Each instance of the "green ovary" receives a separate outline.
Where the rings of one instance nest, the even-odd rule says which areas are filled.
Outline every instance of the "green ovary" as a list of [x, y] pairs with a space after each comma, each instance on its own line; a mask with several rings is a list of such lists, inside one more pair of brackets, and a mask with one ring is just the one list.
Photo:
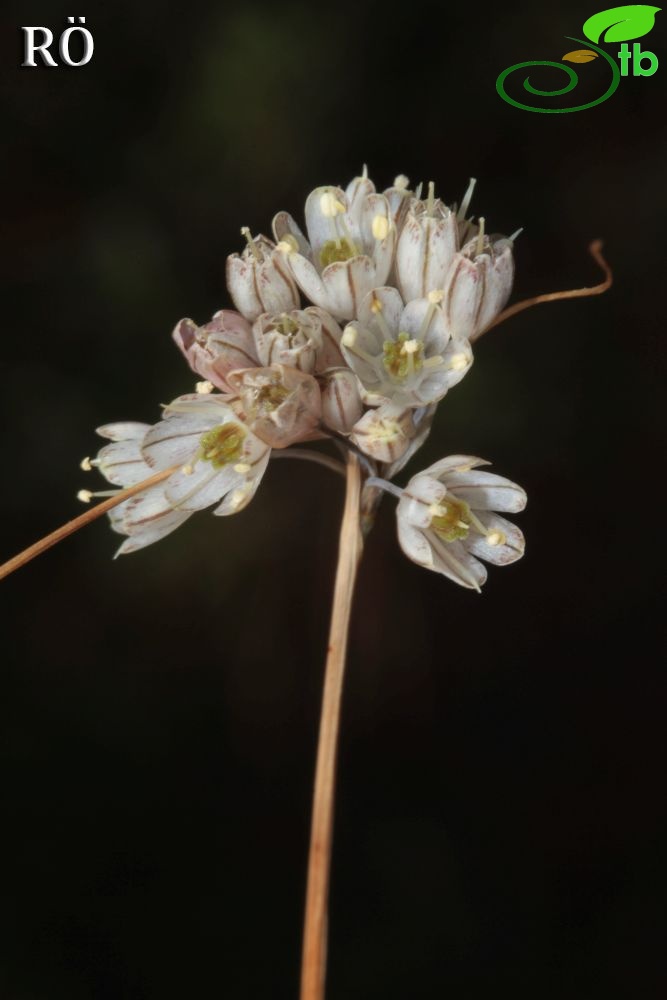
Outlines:
[[326, 268], [329, 265], [336, 262], [344, 262], [358, 255], [358, 250], [348, 238], [342, 238], [339, 240], [330, 240], [325, 242], [320, 252], [320, 260], [322, 268]]
[[435, 506], [441, 511], [431, 518], [430, 528], [445, 542], [452, 542], [466, 538], [469, 532], [471, 524], [471, 515], [470, 508], [464, 501], [448, 497]]
[[405, 350], [406, 341], [412, 343], [409, 333], [400, 332], [396, 341], [388, 340], [384, 342], [382, 360], [384, 368], [391, 378], [397, 381], [403, 381], [411, 375], [420, 371], [423, 366], [423, 345], [422, 341], [416, 341], [416, 350]]
[[238, 462], [242, 456], [243, 442], [247, 432], [237, 423], [229, 423], [222, 426], [217, 427], [205, 433], [200, 439], [200, 445], [197, 458], [210, 463], [214, 468], [219, 469], [228, 464]]
[[277, 409], [290, 395], [290, 390], [279, 384], [264, 385], [256, 391], [254, 402], [254, 407], [255, 415], [268, 415]]

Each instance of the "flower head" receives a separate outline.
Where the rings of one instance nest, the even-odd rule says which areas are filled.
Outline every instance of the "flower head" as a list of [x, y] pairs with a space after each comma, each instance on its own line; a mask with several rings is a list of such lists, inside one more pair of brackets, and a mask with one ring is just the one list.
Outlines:
[[496, 512], [518, 512], [526, 506], [526, 494], [520, 486], [502, 477], [478, 469], [480, 465], [489, 464], [478, 458], [458, 455], [441, 460], [412, 478], [403, 492], [397, 507], [398, 541], [407, 556], [420, 565], [443, 574], [464, 587], [479, 590], [488, 575], [480, 560], [497, 565], [506, 565], [523, 556], [524, 539], [519, 529]]

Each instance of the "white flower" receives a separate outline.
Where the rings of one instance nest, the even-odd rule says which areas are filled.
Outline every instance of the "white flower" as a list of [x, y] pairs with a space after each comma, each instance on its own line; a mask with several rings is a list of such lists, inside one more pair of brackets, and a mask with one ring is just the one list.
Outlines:
[[398, 240], [395, 267], [398, 287], [405, 301], [424, 298], [434, 290], [442, 288], [458, 247], [458, 228], [456, 215], [439, 199], [434, 197], [434, 186], [432, 182], [429, 186], [429, 194], [426, 200], [411, 199]]
[[272, 241], [261, 235], [253, 238], [245, 226], [242, 230], [248, 244], [242, 253], [228, 256], [226, 268], [227, 286], [236, 308], [251, 322], [263, 313], [276, 313], [299, 308], [299, 293], [291, 273], [285, 263], [284, 255], [278, 251]]
[[337, 322], [324, 310], [317, 307], [309, 307], [304, 310], [294, 310], [277, 314], [264, 314], [257, 319], [253, 327], [256, 348], [260, 363], [267, 366], [277, 363], [287, 365], [308, 373], [319, 373], [342, 364], [343, 360], [339, 345], [342, 332]]
[[485, 461], [475, 457], [457, 455], [441, 460], [412, 478], [403, 492], [397, 507], [398, 541], [407, 556], [420, 565], [443, 574], [462, 586], [479, 591], [487, 576], [486, 569], [480, 560], [497, 565], [506, 565], [523, 556], [524, 538], [519, 529], [495, 511], [516, 512], [526, 507], [526, 494], [520, 486], [504, 478], [478, 469]]
[[476, 235], [454, 257], [451, 268], [443, 287], [443, 309], [448, 330], [452, 336], [466, 338], [473, 342], [500, 312], [506, 303], [512, 288], [514, 269], [512, 239], [485, 236], [484, 219], [480, 219], [480, 226]]
[[391, 270], [396, 239], [396, 228], [389, 202], [384, 195], [375, 193], [374, 184], [365, 176], [353, 179], [344, 193], [340, 188], [328, 186], [318, 187], [308, 196], [305, 209], [307, 240], [288, 212], [281, 212], [274, 218], [273, 231], [280, 248], [284, 250], [293, 275], [306, 296], [338, 319], [350, 319], [355, 316], [362, 298], [372, 289], [385, 283]]
[[164, 418], [146, 433], [141, 446], [142, 455], [153, 472], [180, 466], [161, 486], [166, 500], [174, 510], [181, 512], [200, 510], [217, 503], [213, 513], [217, 515], [229, 515], [243, 509], [253, 497], [268, 463], [271, 449], [248, 428], [230, 405], [220, 395], [180, 396], [165, 409]]
[[[165, 498], [164, 484], [158, 484], [130, 498], [110, 511], [109, 517], [113, 530], [128, 537], [116, 552], [116, 556], [132, 553], [168, 535], [187, 520], [191, 512], [176, 511]], [[112, 443], [102, 448], [95, 459], [85, 465], [96, 467], [108, 481], [123, 488], [134, 486], [149, 478], [154, 472], [141, 455], [141, 444], [151, 425], [135, 422], [120, 422], [99, 427], [96, 432], [101, 436], [110, 439]]]
[[387, 400], [401, 407], [420, 407], [442, 399], [448, 390], [464, 377], [473, 362], [472, 350], [465, 339], [451, 339], [441, 305], [442, 293], [432, 292], [428, 297], [412, 301], [405, 306], [397, 290], [388, 286], [375, 290], [365, 297], [359, 311], [359, 319], [345, 328], [341, 344], [344, 356], [364, 387], [365, 401], [372, 406]]

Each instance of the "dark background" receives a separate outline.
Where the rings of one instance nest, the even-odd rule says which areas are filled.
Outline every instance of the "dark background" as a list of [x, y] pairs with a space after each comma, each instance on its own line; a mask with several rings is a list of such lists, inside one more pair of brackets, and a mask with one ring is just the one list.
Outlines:
[[[93, 428], [114, 419], [157, 420], [159, 405], [194, 382], [168, 336], [181, 315], [203, 321], [228, 302], [223, 283], [224, 255], [241, 247], [240, 225], [266, 231], [273, 212], [288, 207], [300, 218], [306, 193], [317, 184], [347, 182], [366, 162], [381, 188], [400, 172], [435, 183], [448, 202], [460, 199], [470, 174], [479, 180], [472, 207], [497, 232], [526, 227], [516, 246], [515, 298], [600, 281], [585, 247], [603, 236], [616, 283], [606, 296], [538, 307], [482, 339], [471, 374], [447, 398], [412, 472], [451, 452], [480, 454], [528, 490], [525, 560], [506, 570], [492, 570], [481, 598], [409, 563], [396, 545], [392, 502], [384, 505], [365, 554], [356, 597], [341, 745], [331, 916], [329, 998], [485, 997], [502, 991], [542, 998], [665, 996], [664, 673], [658, 653], [664, 496], [658, 400], [664, 351], [665, 63], [652, 78], [627, 78], [607, 103], [575, 115], [528, 114], [501, 102], [493, 87], [500, 69], [526, 59], [559, 59], [594, 8], [569, 2], [544, 12], [525, 2], [483, 13], [473, 5], [411, 4], [399, 11], [361, 0], [353, 5], [161, 4], [11, 5], [2, 16], [4, 186], [2, 555], [7, 557], [77, 513], [76, 490], [95, 487], [77, 463], [100, 446]], [[314, 747], [342, 489], [323, 468], [276, 462], [248, 510], [231, 521], [202, 513], [166, 540], [132, 557], [110, 560], [119, 539], [98, 522], [4, 582], [0, 712], [3, 825], [0, 991], [3, 1000], [166, 1000], [173, 997], [296, 997]], [[97, 47], [92, 63], [82, 69], [22, 70], [19, 25], [49, 24], [57, 38], [69, 13], [85, 13]], [[642, 44], [664, 58], [664, 12]], [[586, 95], [605, 66], [578, 67]]]

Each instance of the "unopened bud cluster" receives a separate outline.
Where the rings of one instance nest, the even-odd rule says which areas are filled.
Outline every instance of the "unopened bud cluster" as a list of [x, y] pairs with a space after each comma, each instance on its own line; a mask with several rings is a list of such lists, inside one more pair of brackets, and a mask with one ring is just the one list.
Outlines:
[[381, 194], [365, 172], [344, 189], [327, 185], [314, 190], [305, 201], [305, 234], [289, 213], [280, 211], [273, 220], [273, 239], [241, 229], [247, 245], [227, 258], [227, 289], [235, 309], [222, 309], [204, 324], [183, 318], [174, 329], [172, 337], [197, 379], [195, 389], [165, 406], [162, 419], [153, 426], [132, 422], [110, 424], [97, 431], [111, 441], [84, 468], [95, 467], [118, 488], [134, 486], [158, 472], [170, 472], [163, 480], [119, 504], [110, 514], [113, 529], [127, 536], [118, 553], [133, 552], [169, 534], [197, 510], [212, 507], [216, 515], [240, 512], [253, 497], [274, 450], [328, 438], [358, 453], [367, 482], [366, 498], [383, 490], [398, 495], [398, 541], [410, 559], [477, 590], [486, 577], [482, 561], [504, 565], [523, 552], [522, 534], [497, 512], [520, 511], [526, 499], [519, 486], [477, 468], [485, 462], [471, 456], [452, 456], [413, 477], [403, 491], [390, 482], [427, 438], [437, 404], [469, 373], [473, 360], [472, 344], [500, 313], [510, 294], [513, 278], [513, 239], [487, 234], [485, 220], [467, 217], [474, 180], [458, 208], [446, 206], [429, 183], [426, 198], [401, 175]]

